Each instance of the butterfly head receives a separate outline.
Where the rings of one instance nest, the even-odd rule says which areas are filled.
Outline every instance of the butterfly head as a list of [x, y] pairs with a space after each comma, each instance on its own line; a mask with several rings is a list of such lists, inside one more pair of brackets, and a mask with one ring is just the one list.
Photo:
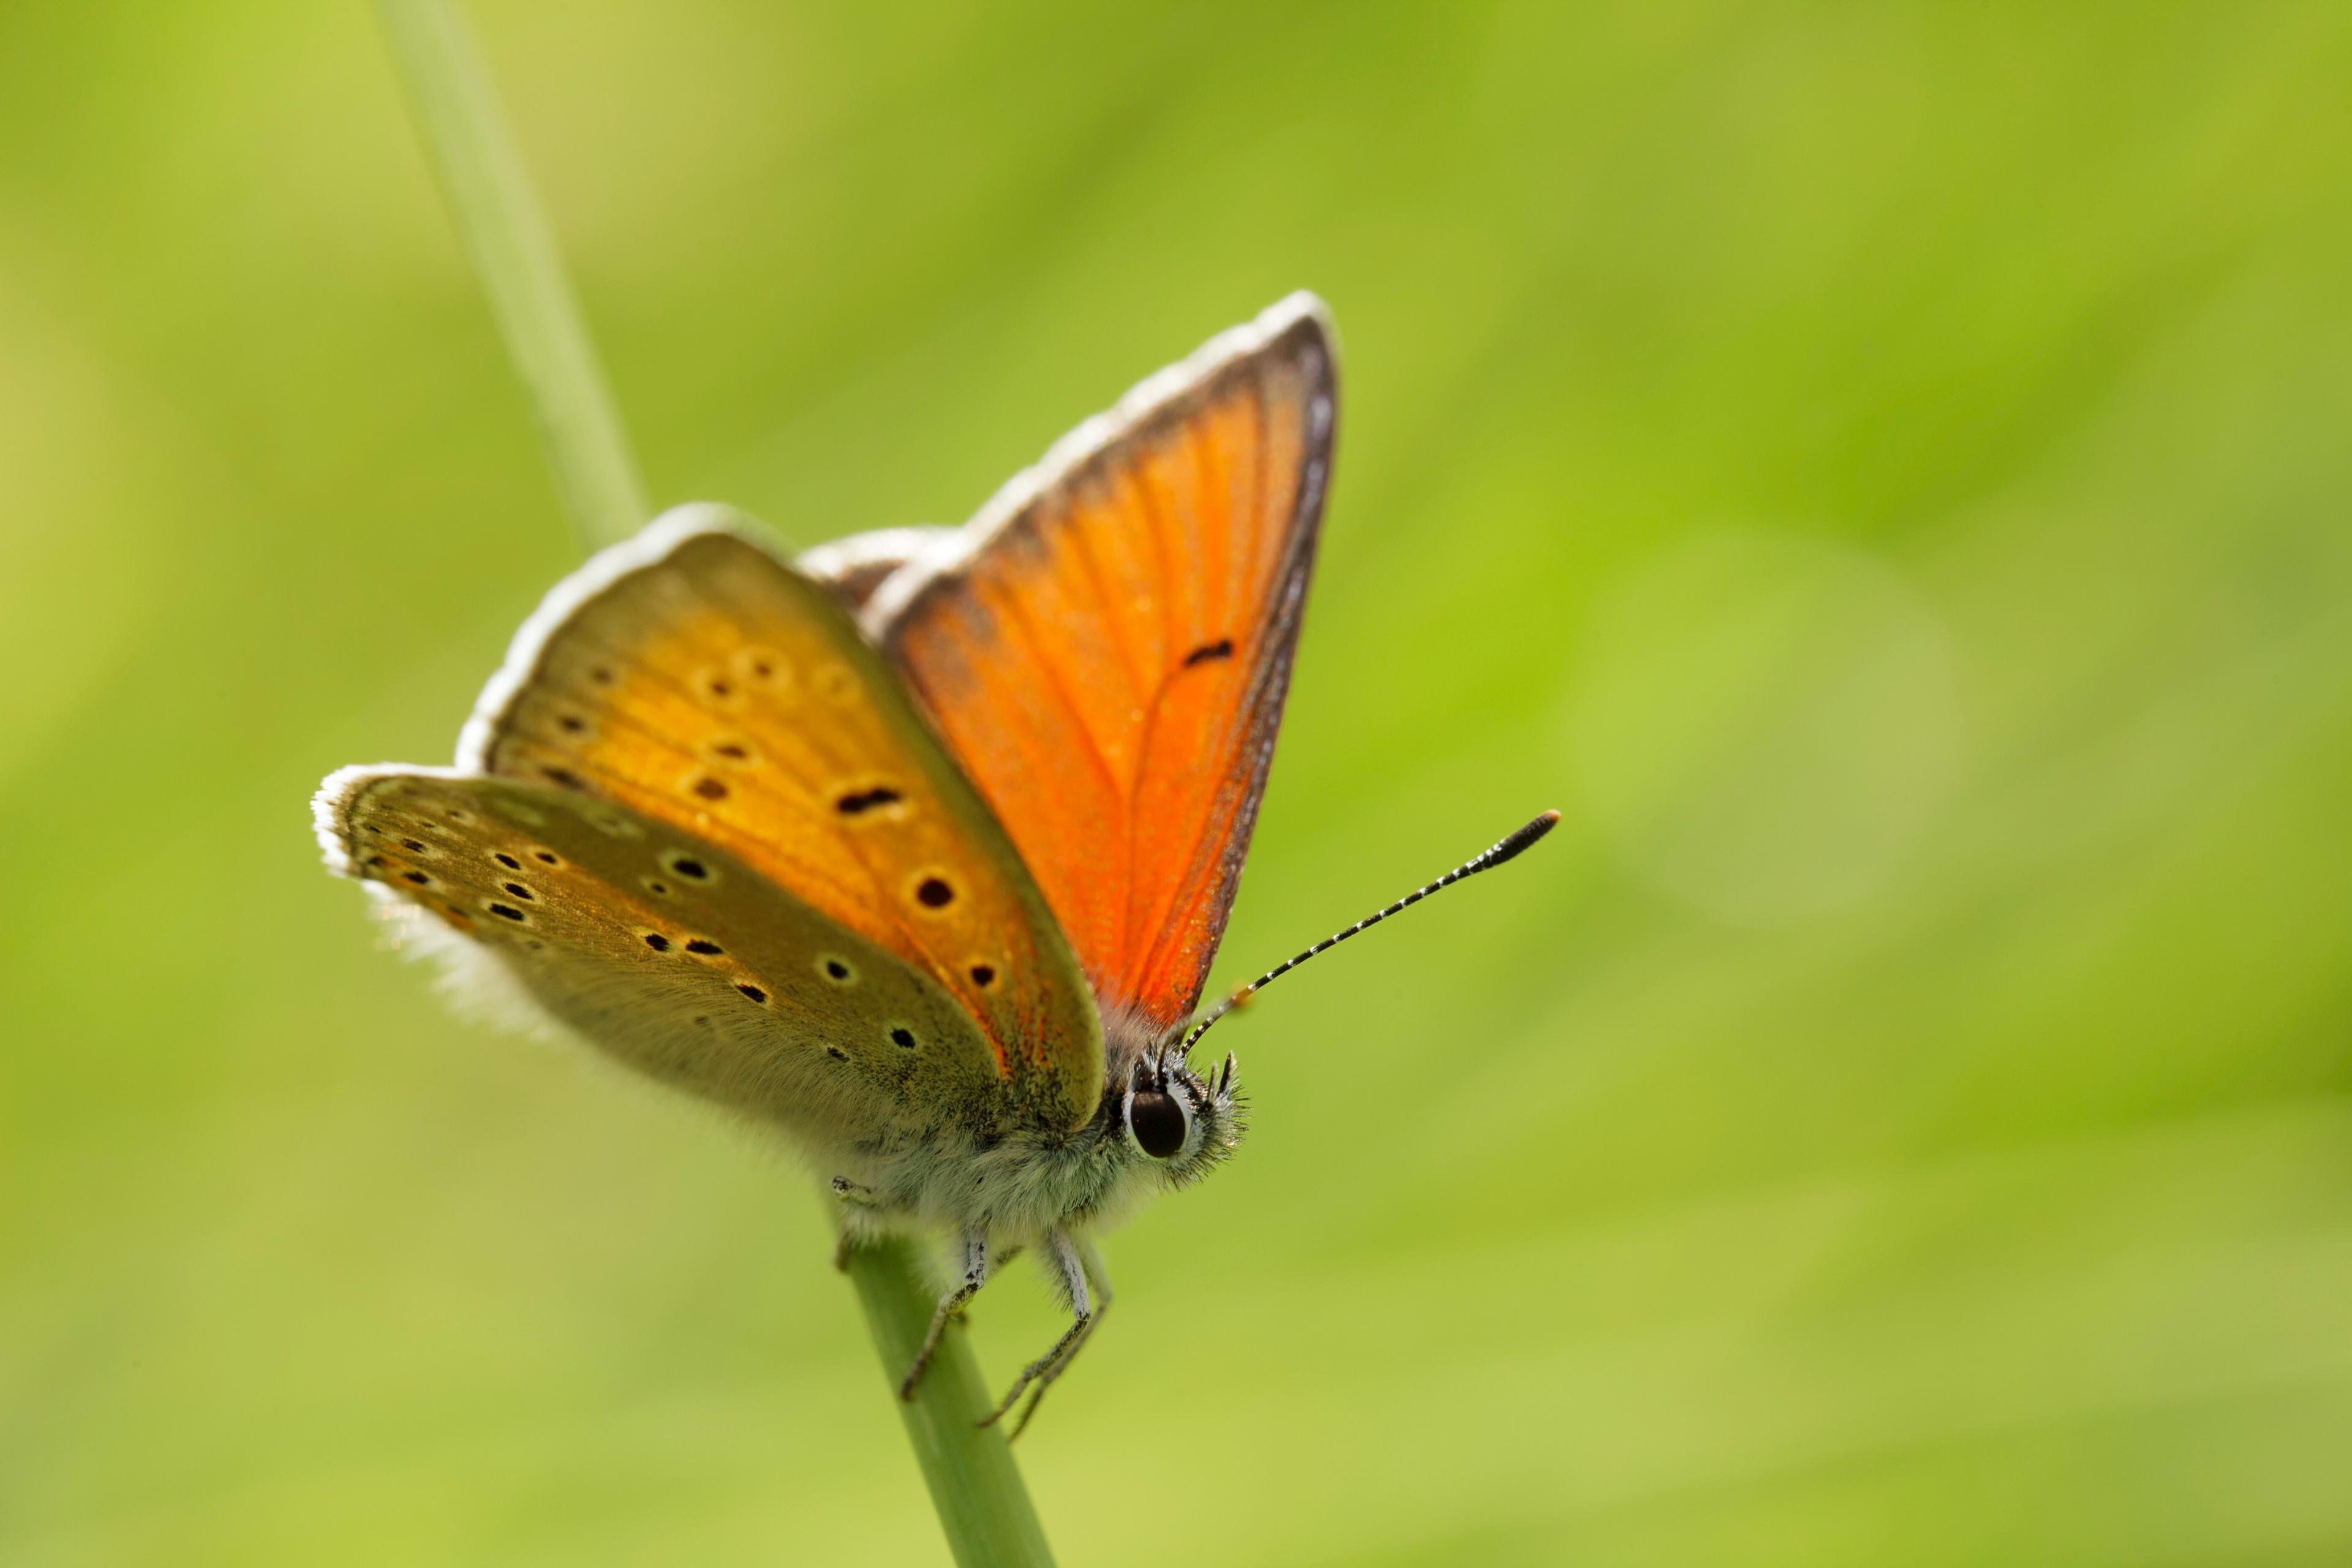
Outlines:
[[1159, 1167], [1171, 1185], [1187, 1184], [1232, 1154], [1244, 1128], [1233, 1057], [1228, 1053], [1221, 1068], [1206, 1079], [1194, 1074], [1175, 1042], [1139, 1054], [1131, 1066], [1118, 1103], [1118, 1128], [1129, 1149]]

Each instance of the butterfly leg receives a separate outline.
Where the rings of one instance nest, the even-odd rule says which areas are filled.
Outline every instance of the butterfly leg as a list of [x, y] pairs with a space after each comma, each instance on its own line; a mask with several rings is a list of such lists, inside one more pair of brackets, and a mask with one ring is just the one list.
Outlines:
[[1010, 1411], [1026, 1388], [1032, 1392], [1010, 1436], [1016, 1438], [1031, 1421], [1047, 1388], [1067, 1369], [1110, 1305], [1113, 1296], [1098, 1254], [1090, 1243], [1058, 1232], [1048, 1240], [1060, 1284], [1075, 1315], [1072, 1325], [1045, 1354], [1026, 1367], [994, 1411], [979, 1424], [985, 1426], [998, 1421]]
[[849, 1208], [875, 1209], [879, 1207], [879, 1195], [875, 1189], [837, 1175], [830, 1179], [830, 1186], [844, 1206], [844, 1220], [836, 1238], [833, 1265], [836, 1272], [846, 1272], [851, 1253], [861, 1238], [857, 1227], [849, 1221], [846, 1212]]
[[1076, 1354], [1090, 1339], [1116, 1299], [1099, 1254], [1089, 1241], [1078, 1240], [1076, 1244], [1087, 1279], [1091, 1286], [1094, 1310], [1076, 1342], [1041, 1375], [1008, 1438], [1017, 1438], [1030, 1423], [1048, 1387], [1068, 1370]]
[[931, 1359], [949, 1322], [980, 1289], [988, 1276], [990, 1261], [987, 1239], [983, 1232], [969, 1231], [962, 1236], [963, 1270], [961, 1283], [941, 1297], [919, 1352], [899, 1385], [899, 1398], [911, 1401], [916, 1385]]

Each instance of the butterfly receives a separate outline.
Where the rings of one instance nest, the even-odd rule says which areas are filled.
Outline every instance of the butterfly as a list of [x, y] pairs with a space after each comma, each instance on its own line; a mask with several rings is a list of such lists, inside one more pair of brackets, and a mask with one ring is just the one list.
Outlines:
[[[900, 1389], [909, 1395], [947, 1325], [1013, 1248], [1034, 1248], [1072, 1314], [1070, 1328], [1022, 1373], [988, 1421], [1030, 1393], [1016, 1432], [1094, 1330], [1111, 1294], [1093, 1237], [1154, 1193], [1193, 1183], [1234, 1152], [1244, 1128], [1234, 1060], [1196, 1074], [1190, 1050], [1226, 1007], [1194, 1015], [1249, 847], [1289, 683], [1332, 463], [1338, 402], [1333, 334], [1322, 302], [1301, 293], [1212, 342], [1068, 435], [960, 529], [885, 529], [781, 559], [739, 513], [706, 503], [675, 509], [560, 584], [522, 626], [461, 733], [455, 767], [345, 767], [315, 796], [314, 826], [330, 868], [364, 882], [404, 928], [627, 1067], [784, 1132], [840, 1195], [845, 1241], [908, 1225], [953, 1233], [962, 1264]], [[1518, 852], [1557, 819], [1552, 813], [1375, 918]], [[1226, 1005], [1373, 921], [1363, 921], [1242, 989]]]

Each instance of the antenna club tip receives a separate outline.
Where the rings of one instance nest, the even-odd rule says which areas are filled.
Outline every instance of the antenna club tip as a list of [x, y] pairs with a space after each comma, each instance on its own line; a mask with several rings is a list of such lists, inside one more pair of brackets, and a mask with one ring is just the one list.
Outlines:
[[1518, 855], [1547, 835], [1560, 821], [1560, 813], [1555, 809], [1543, 812], [1498, 843], [1492, 853], [1489, 864], [1499, 864]]

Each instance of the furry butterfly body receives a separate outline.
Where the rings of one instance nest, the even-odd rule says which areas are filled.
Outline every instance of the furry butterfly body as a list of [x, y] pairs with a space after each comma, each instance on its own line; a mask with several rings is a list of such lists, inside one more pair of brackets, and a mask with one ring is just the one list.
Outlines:
[[1014, 1385], [1044, 1390], [1084, 1341], [1108, 1293], [1089, 1236], [1154, 1191], [1192, 1181], [1230, 1152], [1241, 1131], [1232, 1067], [1196, 1076], [1183, 1037], [1235, 892], [1286, 690], [1329, 470], [1337, 404], [1331, 339], [1320, 302], [1297, 295], [1141, 385], [1010, 484], [966, 528], [862, 534], [785, 563], [721, 507], [683, 507], [588, 563], [528, 621], [462, 732], [456, 766], [345, 768], [321, 786], [314, 818], [330, 868], [362, 880], [403, 919], [444, 931], [573, 1033], [635, 1070], [781, 1128], [835, 1184], [848, 1228], [940, 1225], [961, 1238], [961, 1282], [941, 1302], [930, 1342], [1008, 1246], [1035, 1247], [1075, 1312], [1072, 1330]]

